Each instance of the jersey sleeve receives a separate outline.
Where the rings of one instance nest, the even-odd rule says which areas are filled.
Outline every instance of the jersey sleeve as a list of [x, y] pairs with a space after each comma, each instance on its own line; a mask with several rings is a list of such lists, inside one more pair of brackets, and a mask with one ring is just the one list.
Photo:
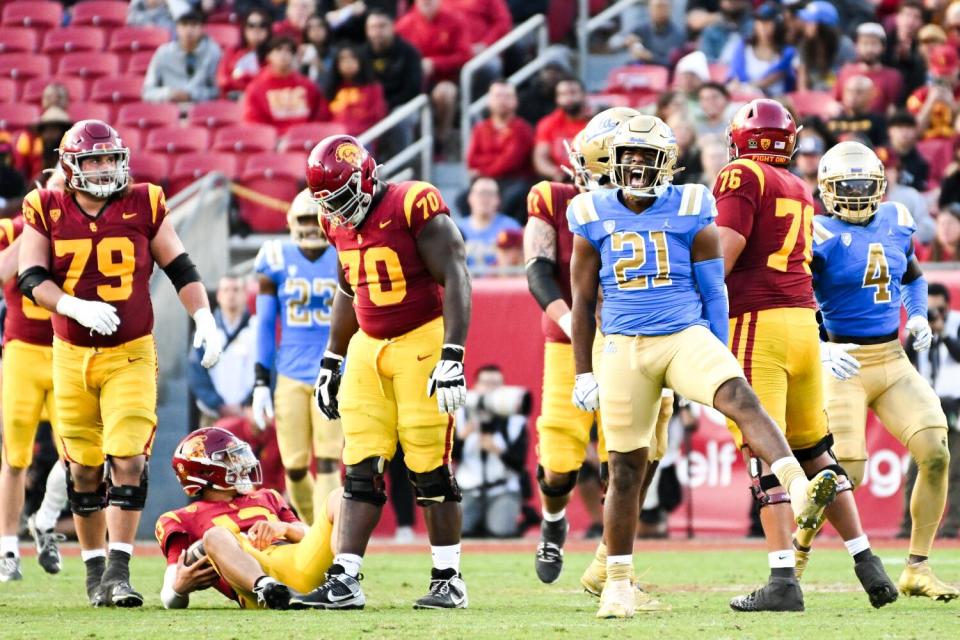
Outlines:
[[534, 185], [528, 193], [527, 202], [527, 208], [528, 218], [538, 218], [548, 223], [552, 226], [557, 226], [556, 214], [552, 188], [548, 181], [541, 181]]
[[691, 241], [705, 227], [713, 223], [717, 216], [716, 202], [713, 196], [704, 185], [697, 184], [683, 185], [683, 193], [678, 214], [682, 216], [697, 216], [696, 223], [692, 225], [689, 237]]
[[25, 223], [39, 232], [46, 237], [50, 237], [49, 221], [45, 210], [43, 192], [35, 188], [25, 196], [22, 203], [22, 211]]
[[893, 202], [896, 212], [896, 219], [897, 228], [900, 232], [903, 239], [903, 248], [905, 255], [909, 258], [914, 254], [914, 246], [913, 237], [918, 228], [914, 218], [909, 209], [905, 204], [898, 202]]
[[150, 230], [149, 237], [152, 239], [156, 234], [163, 222], [167, 214], [165, 195], [161, 187], [153, 184], [147, 184], [147, 194], [151, 217], [150, 220]]
[[825, 267], [830, 249], [833, 244], [834, 234], [829, 230], [825, 224], [822, 216], [815, 216], [813, 222], [813, 254], [811, 267], [815, 283], [818, 275]]
[[269, 492], [271, 498], [274, 503], [276, 514], [280, 521], [287, 523], [297, 523], [301, 521], [283, 498], [276, 490], [270, 489]]
[[254, 269], [256, 273], [264, 275], [276, 281], [276, 274], [284, 269], [284, 260], [282, 243], [277, 240], [268, 240], [262, 245], [255, 258]]
[[716, 200], [717, 214], [716, 222], [720, 226], [732, 229], [745, 238], [749, 238], [753, 226], [755, 213], [759, 210], [764, 188], [764, 176], [762, 168], [751, 160], [739, 159], [730, 163], [719, 173], [713, 189], [713, 194]]
[[450, 211], [437, 188], [429, 183], [416, 181], [410, 184], [403, 197], [403, 210], [406, 222], [416, 238], [430, 220], [439, 215], [449, 215]]
[[594, 223], [600, 222], [593, 199], [589, 193], [584, 193], [576, 196], [570, 203], [567, 209], [567, 220], [571, 232], [589, 241], [597, 251], [601, 251], [600, 239], [595, 237]]
[[190, 546], [189, 535], [180, 518], [174, 511], [168, 511], [158, 518], [155, 528], [155, 535], [162, 552], [167, 559], [168, 564], [176, 563], [181, 552]]

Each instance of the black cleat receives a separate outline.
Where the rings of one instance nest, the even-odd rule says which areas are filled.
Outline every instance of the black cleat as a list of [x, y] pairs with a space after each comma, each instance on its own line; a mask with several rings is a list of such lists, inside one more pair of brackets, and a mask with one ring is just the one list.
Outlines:
[[868, 559], [854, 564], [855, 572], [869, 598], [871, 605], [875, 608], [880, 608], [897, 600], [898, 596], [897, 588], [884, 570], [882, 562], [879, 557], [874, 555]]
[[733, 610], [745, 612], [766, 611], [804, 611], [804, 605], [803, 594], [799, 582], [796, 578], [777, 577], [772, 576], [767, 584], [749, 594], [733, 598], [730, 602], [730, 606]]
[[289, 600], [289, 609], [363, 609], [365, 605], [365, 597], [360, 586], [358, 579], [346, 574], [342, 566], [334, 564], [326, 574], [326, 579], [324, 583], [309, 593], [293, 595]]
[[22, 581], [21, 559], [12, 553], [8, 553], [0, 559], [0, 583], [18, 581]]
[[134, 608], [142, 606], [144, 601], [143, 596], [133, 588], [129, 582], [125, 580], [100, 585], [102, 590], [108, 603], [107, 606], [115, 606], [121, 608]]
[[47, 574], [56, 574], [61, 571], [62, 559], [58, 544], [66, 539], [64, 535], [56, 533], [52, 530], [40, 531], [36, 525], [36, 514], [32, 514], [27, 521], [28, 530], [36, 545], [38, 554], [38, 562]]
[[86, 570], [86, 590], [90, 605], [94, 607], [110, 606], [105, 589], [102, 586], [102, 578], [105, 571], [106, 561], [105, 557], [95, 557], [84, 562]]
[[271, 578], [261, 578], [254, 587], [253, 592], [257, 599], [258, 605], [262, 608], [277, 610], [285, 610], [289, 608], [291, 596], [291, 591], [286, 585]]
[[414, 609], [444, 609], [467, 608], [468, 600], [466, 586], [461, 574], [454, 569], [438, 570], [434, 568], [431, 573], [431, 579], [429, 591], [426, 595], [415, 602]]
[[565, 517], [555, 522], [549, 522], [545, 520], [541, 523], [541, 535], [536, 554], [535, 565], [536, 573], [540, 581], [546, 584], [551, 584], [557, 581], [561, 575], [563, 564], [563, 547], [569, 527], [568, 522]]

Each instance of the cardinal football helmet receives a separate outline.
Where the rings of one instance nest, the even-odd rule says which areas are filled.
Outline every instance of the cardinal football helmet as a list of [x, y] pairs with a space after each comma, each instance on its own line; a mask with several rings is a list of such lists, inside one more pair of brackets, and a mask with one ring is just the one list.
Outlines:
[[300, 247], [306, 249], [319, 249], [326, 248], [329, 243], [319, 221], [319, 206], [306, 188], [293, 199], [287, 214], [287, 221], [291, 236], [291, 240]]
[[[675, 167], [679, 156], [679, 148], [672, 130], [660, 118], [649, 115], [638, 115], [624, 122], [615, 130], [609, 141], [609, 155], [610, 169], [609, 174], [612, 184], [634, 197], [657, 197], [672, 180], [675, 173], [682, 169]], [[650, 160], [644, 159], [640, 164], [633, 162], [623, 162], [624, 154], [628, 151], [646, 155]]]
[[309, 192], [321, 209], [320, 214], [336, 226], [343, 225], [356, 228], [364, 219], [372, 201], [376, 184], [377, 165], [373, 157], [355, 137], [344, 135], [334, 135], [326, 138], [317, 144], [308, 157], [306, 179]]
[[777, 101], [763, 98], [753, 100], [739, 109], [734, 116], [727, 130], [730, 154], [733, 159], [744, 158], [776, 165], [788, 165], [792, 159], [799, 129], [793, 117], [787, 109]]
[[205, 487], [220, 490], [234, 490], [245, 495], [262, 482], [262, 474], [260, 465], [249, 444], [225, 430], [217, 427], [200, 428], [188, 435], [178, 444], [172, 459], [172, 466], [187, 496], [195, 496]]
[[874, 151], [859, 142], [845, 141], [834, 146], [823, 155], [819, 163], [818, 178], [820, 193], [826, 212], [850, 223], [861, 223], [871, 218], [875, 214], [887, 187], [884, 166]]
[[[129, 182], [129, 149], [124, 145], [117, 132], [105, 122], [98, 120], [82, 120], [73, 125], [64, 135], [59, 146], [59, 165], [66, 178], [66, 186], [68, 190], [82, 191], [96, 198], [105, 199], [124, 190]], [[80, 169], [84, 160], [101, 156], [114, 156], [116, 165], [107, 169], [95, 169], [84, 172]]]
[[609, 141], [619, 125], [635, 116], [641, 115], [639, 111], [625, 107], [614, 107], [603, 111], [593, 117], [574, 139], [567, 155], [574, 172], [574, 182], [580, 187], [589, 191], [599, 188], [601, 179], [608, 178], [610, 171]]

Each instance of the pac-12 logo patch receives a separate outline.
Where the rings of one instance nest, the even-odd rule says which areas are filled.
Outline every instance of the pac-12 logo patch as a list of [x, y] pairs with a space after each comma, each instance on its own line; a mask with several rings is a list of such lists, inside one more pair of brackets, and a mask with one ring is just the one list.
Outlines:
[[841, 233], [841, 241], [845, 246], [849, 247], [852, 241], [852, 237], [850, 233], [846, 232]]
[[352, 143], [346, 142], [339, 145], [335, 151], [335, 158], [340, 161], [345, 162], [351, 165], [359, 168], [361, 160], [361, 152], [359, 147]]
[[616, 225], [612, 219], [604, 221], [602, 226], [606, 233], [611, 234], [614, 232]]

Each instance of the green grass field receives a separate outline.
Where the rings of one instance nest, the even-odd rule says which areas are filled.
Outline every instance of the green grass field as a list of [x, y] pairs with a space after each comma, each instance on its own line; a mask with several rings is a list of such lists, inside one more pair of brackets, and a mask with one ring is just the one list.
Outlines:
[[[24, 581], [0, 586], [0, 639], [33, 638], [47, 640], [116, 638], [125, 640], [218, 638], [241, 640], [319, 638], [417, 638], [421, 640], [492, 638], [580, 639], [587, 638], [623, 638], [627, 633], [648, 638], [808, 638], [812, 639], [956, 638], [960, 629], [960, 600], [947, 604], [917, 598], [901, 600], [881, 610], [871, 609], [853, 574], [849, 557], [841, 550], [817, 550], [804, 581], [807, 611], [801, 614], [736, 614], [727, 607], [728, 598], [758, 585], [765, 577], [765, 555], [760, 547], [722, 551], [661, 551], [636, 554], [636, 566], [651, 591], [674, 606], [671, 613], [639, 614], [630, 621], [595, 620], [596, 600], [579, 589], [578, 577], [590, 556], [586, 553], [568, 553], [564, 575], [556, 585], [541, 585], [533, 574], [531, 553], [505, 552], [492, 545], [464, 554], [463, 571], [469, 587], [470, 609], [463, 611], [413, 611], [410, 603], [425, 591], [430, 560], [426, 553], [372, 553], [364, 565], [367, 610], [356, 612], [242, 611], [212, 591], [194, 595], [189, 611], [164, 611], [158, 597], [164, 562], [157, 556], [135, 558], [133, 582], [147, 596], [148, 604], [142, 610], [90, 609], [82, 592], [83, 566], [76, 556], [66, 558], [64, 571], [58, 576], [45, 576], [32, 557], [24, 558]], [[960, 583], [960, 549], [940, 551], [935, 566], [940, 576], [953, 583]], [[902, 568], [902, 551], [887, 548], [880, 552], [894, 581]]]

